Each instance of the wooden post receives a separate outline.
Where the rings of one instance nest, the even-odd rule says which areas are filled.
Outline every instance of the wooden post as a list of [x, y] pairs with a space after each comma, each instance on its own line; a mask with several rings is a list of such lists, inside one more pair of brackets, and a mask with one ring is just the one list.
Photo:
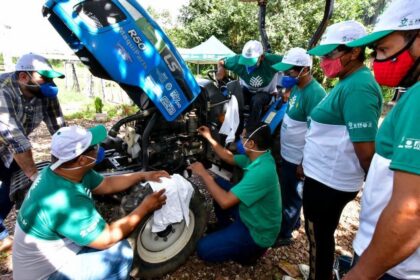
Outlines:
[[86, 95], [91, 98], [95, 97], [94, 96], [94, 82], [92, 74], [89, 73], [87, 77], [86, 90]]
[[103, 100], [105, 101], [106, 100], [105, 97], [106, 99], [105, 90], [105, 81], [102, 79], [100, 79], [101, 83], [102, 99]]
[[69, 80], [68, 67], [70, 62], [68, 60], [64, 62], [65, 78], [65, 89], [68, 90], [69, 88]]
[[76, 73], [75, 66], [74, 64], [76, 63], [71, 63], [72, 73], [73, 82], [72, 89], [78, 92], [80, 92], [80, 86], [78, 80], [77, 74]]

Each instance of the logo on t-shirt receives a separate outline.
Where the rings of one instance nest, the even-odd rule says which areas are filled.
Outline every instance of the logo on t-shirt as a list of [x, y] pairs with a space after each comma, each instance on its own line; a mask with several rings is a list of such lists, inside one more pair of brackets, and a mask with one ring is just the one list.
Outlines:
[[348, 122], [348, 128], [349, 130], [358, 129], [372, 128], [373, 126], [372, 122], [357, 122], [359, 123]]
[[296, 100], [297, 99], [296, 95], [294, 96], [289, 100], [289, 104], [290, 108], [293, 108], [295, 106]]
[[419, 150], [420, 152], [420, 139], [406, 138], [403, 137], [403, 138], [398, 146], [398, 148], [405, 149], [410, 149]]
[[263, 78], [260, 76], [255, 76], [257, 77], [252, 77], [250, 80], [250, 81], [249, 85], [255, 88], [258, 88], [262, 86], [263, 82]]
[[80, 235], [80, 236], [84, 238], [85, 237], [90, 233], [94, 231], [96, 229], [98, 222], [99, 224], [99, 219], [95, 219], [97, 220], [94, 220], [92, 224], [91, 224], [85, 229], [81, 230]]

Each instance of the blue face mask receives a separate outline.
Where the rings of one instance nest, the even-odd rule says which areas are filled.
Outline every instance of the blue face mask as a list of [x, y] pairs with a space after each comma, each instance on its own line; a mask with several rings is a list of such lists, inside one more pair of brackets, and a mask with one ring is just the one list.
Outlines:
[[[25, 85], [28, 87], [32, 87], [39, 88], [42, 95], [43, 96], [52, 99], [56, 99], [58, 94], [58, 88], [54, 82], [48, 82], [41, 84], [41, 85], [34, 81], [35, 85]], [[33, 79], [32, 75], [28, 72], [26, 73]]]
[[[287, 89], [289, 89], [293, 87], [298, 84], [299, 80], [299, 79], [301, 76], [301, 74], [304, 69], [305, 68], [302, 68], [299, 73], [297, 77], [293, 77], [288, 75], [283, 76], [281, 82], [282, 86]], [[303, 76], [307, 75], [309, 72], [303, 75]]]
[[240, 139], [236, 141], [236, 145], [237, 153], [240, 154], [245, 154], [245, 149], [242, 142], [242, 137], [240, 137]]
[[47, 82], [49, 83], [45, 83], [41, 85], [40, 86], [40, 90], [43, 96], [47, 97], [48, 98], [53, 99], [57, 98], [58, 91], [58, 87], [52, 82]]
[[257, 69], [258, 65], [256, 64], [253, 66], [246, 66], [246, 70], [248, 74], [251, 74], [252, 73]]
[[295, 86], [298, 82], [298, 78], [289, 76], [283, 76], [281, 82], [282, 86], [287, 89], [289, 89]]
[[96, 159], [95, 164], [98, 164], [102, 162], [105, 158], [105, 149], [102, 147], [100, 145], [97, 151], [97, 155]]

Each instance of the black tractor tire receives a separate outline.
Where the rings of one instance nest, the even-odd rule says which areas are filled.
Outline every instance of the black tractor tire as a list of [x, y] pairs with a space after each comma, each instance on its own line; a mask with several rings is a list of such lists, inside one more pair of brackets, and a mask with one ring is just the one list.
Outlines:
[[[153, 247], [151, 236], [165, 246], [163, 238], [159, 238], [154, 234], [151, 233], [151, 222], [153, 215], [146, 216], [136, 229], [128, 239], [134, 251], [134, 257], [132, 269], [130, 276], [136, 279], [150, 279], [164, 276], [168, 273], [173, 271], [186, 262], [188, 258], [195, 250], [198, 241], [204, 233], [208, 219], [205, 204], [204, 196], [198, 190], [196, 186], [190, 202], [190, 223], [187, 228], [184, 221], [173, 225], [173, 228], [169, 229], [169, 242], [172, 242], [170, 246], [161, 250], [158, 248], [151, 249], [146, 247]], [[176, 236], [176, 231], [181, 232], [176, 241], [171, 240], [170, 235]]]

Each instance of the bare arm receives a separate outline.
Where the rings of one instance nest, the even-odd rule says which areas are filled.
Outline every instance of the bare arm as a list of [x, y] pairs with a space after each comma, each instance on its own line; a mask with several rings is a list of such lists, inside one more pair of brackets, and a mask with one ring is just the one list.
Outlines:
[[165, 171], [153, 171], [149, 172], [137, 172], [129, 174], [105, 177], [101, 184], [93, 190], [94, 194], [104, 195], [105, 194], [110, 194], [120, 192], [125, 190], [132, 186], [138, 182], [143, 181], [160, 181], [159, 177], [169, 177], [169, 174]]
[[23, 171], [28, 178], [34, 178], [38, 173], [32, 154], [32, 150], [27, 150], [26, 152], [14, 154], [14, 159], [19, 166]]
[[215, 200], [222, 209], [227, 209], [232, 207], [235, 205], [239, 204], [240, 200], [231, 192], [228, 192], [222, 188], [215, 182], [213, 177], [207, 172], [202, 164], [197, 162], [189, 166], [188, 169], [192, 170], [193, 173], [201, 177], [214, 200]]
[[353, 145], [360, 164], [363, 169], [367, 175], [371, 162], [371, 161], [375, 152], [375, 142], [353, 142]]
[[420, 245], [420, 175], [396, 171], [394, 175], [394, 181], [393, 192], [390, 201], [383, 211], [378, 221], [371, 243], [362, 255], [358, 263], [347, 275], [345, 279], [348, 280], [356, 279], [360, 280], [377, 279], [388, 270], [403, 261], [412, 254]]
[[234, 156], [230, 151], [226, 149], [217, 142], [211, 135], [210, 130], [207, 126], [202, 126], [198, 128], [198, 130], [199, 134], [206, 138], [210, 144], [217, 155], [219, 157], [224, 161], [229, 164], [233, 165], [235, 164], [234, 160]]
[[221, 80], [223, 80], [226, 75], [226, 70], [224, 66], [224, 62], [223, 60], [219, 60], [217, 66], [216, 79], [220, 81]]
[[88, 245], [90, 247], [101, 250], [111, 247], [131, 234], [146, 215], [161, 207], [165, 203], [166, 197], [164, 194], [164, 188], [158, 192], [155, 192], [144, 199], [141, 204], [128, 215], [108, 225], [108, 223], [105, 228], [96, 240], [95, 240]]

